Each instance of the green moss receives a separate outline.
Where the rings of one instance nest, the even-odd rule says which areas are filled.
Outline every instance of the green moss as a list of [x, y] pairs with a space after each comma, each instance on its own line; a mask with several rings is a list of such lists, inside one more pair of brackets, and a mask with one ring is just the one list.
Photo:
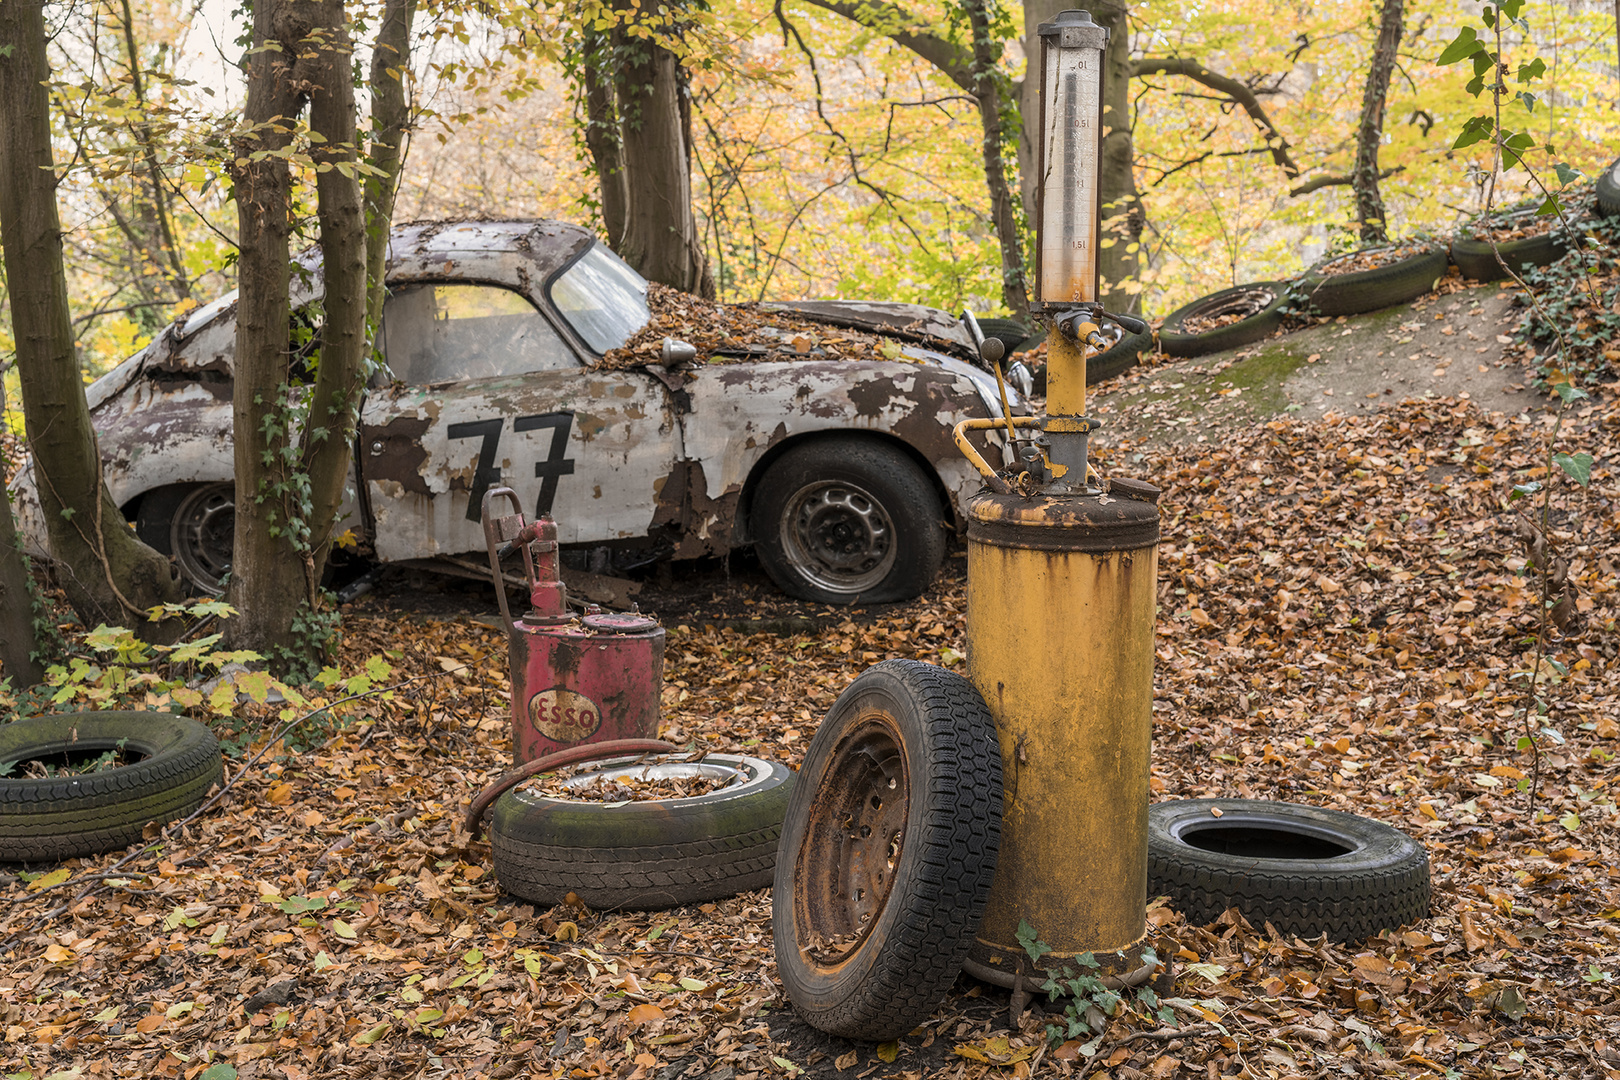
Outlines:
[[1305, 362], [1305, 356], [1290, 345], [1274, 344], [1263, 348], [1258, 354], [1238, 361], [1214, 378], [1214, 386], [1224, 389], [1229, 386], [1242, 389], [1243, 402], [1260, 418], [1284, 411], [1290, 402], [1283, 387], [1289, 376]]

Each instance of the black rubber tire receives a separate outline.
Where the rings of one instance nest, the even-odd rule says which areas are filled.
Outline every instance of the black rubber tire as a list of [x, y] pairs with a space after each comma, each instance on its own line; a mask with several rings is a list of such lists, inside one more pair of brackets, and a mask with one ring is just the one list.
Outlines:
[[[1192, 924], [1207, 924], [1235, 905], [1256, 928], [1269, 921], [1280, 933], [1308, 938], [1327, 934], [1333, 941], [1354, 942], [1427, 916], [1431, 887], [1429, 861], [1422, 844], [1388, 825], [1352, 814], [1284, 802], [1234, 799], [1198, 799], [1154, 804], [1149, 808], [1148, 867], [1149, 895], [1167, 895]], [[1196, 836], [1205, 847], [1188, 841]]]
[[[981, 697], [967, 678], [912, 660], [888, 660], [865, 670], [837, 699], [810, 744], [785, 821], [773, 892], [773, 934], [778, 976], [798, 1013], [811, 1025], [830, 1034], [874, 1041], [894, 1040], [912, 1030], [936, 1010], [954, 983], [983, 917], [999, 849], [1002, 807], [1002, 771], [995, 725]], [[816, 920], [809, 907], [841, 904], [832, 881], [804, 869], [830, 841], [839, 846], [858, 839], [831, 803], [840, 760], [860, 762], [866, 743], [838, 752], [881, 713], [901, 734], [908, 792], [903, 838], [881, 909], [868, 919], [869, 931], [835, 964], [811, 956]]]
[[[903, 601], [915, 598], [933, 581], [945, 556], [946, 526], [940, 499], [931, 480], [913, 460], [895, 446], [869, 437], [825, 437], [794, 446], [772, 462], [757, 482], [750, 519], [759, 557], [766, 572], [783, 592], [800, 599], [838, 605]], [[857, 492], [853, 503], [869, 502], [889, 524], [884, 556], [864, 574], [840, 576], [837, 569], [804, 552], [805, 542], [783, 533], [784, 512], [820, 485], [832, 492]], [[828, 515], [836, 530], [837, 510]]]
[[[570, 891], [595, 910], [650, 910], [711, 901], [772, 884], [780, 828], [795, 775], [782, 764], [736, 755], [712, 754], [705, 761], [730, 765], [749, 774], [746, 783], [700, 796], [611, 804], [540, 797], [518, 788], [501, 795], [494, 804], [490, 830], [493, 866], [502, 889], [543, 906], [560, 903]], [[590, 772], [622, 766], [638, 759], [627, 758], [595, 764]]]
[[1313, 270], [1300, 280], [1294, 290], [1306, 310], [1328, 317], [1356, 315], [1408, 302], [1432, 291], [1448, 270], [1447, 248], [1437, 246], [1413, 256], [1371, 270], [1324, 276]]
[[1595, 184], [1595, 192], [1596, 204], [1602, 214], [1609, 216], [1620, 216], [1620, 158], [1600, 172]]
[[103, 751], [118, 747], [144, 756], [137, 762], [79, 776], [42, 779], [0, 778], [0, 862], [52, 861], [115, 850], [139, 841], [148, 822], [166, 824], [196, 810], [223, 772], [219, 743], [207, 727], [191, 719], [165, 712], [109, 711], [47, 714], [0, 725], [0, 766], [47, 758], [70, 751]]
[[[1239, 348], [1264, 339], [1282, 326], [1284, 305], [1287, 298], [1288, 282], [1265, 281], [1246, 284], [1219, 291], [1194, 301], [1171, 313], [1161, 324], [1158, 335], [1160, 347], [1168, 356], [1193, 357]], [[1253, 309], [1254, 313], [1231, 324], [1199, 333], [1186, 332], [1185, 323], [1196, 317], [1210, 317], [1245, 308]]]
[[1000, 318], [982, 318], [976, 320], [985, 339], [995, 338], [1002, 341], [1008, 356], [1031, 346], [1026, 344], [1032, 336], [1032, 330], [1017, 320]]
[[1557, 230], [1538, 236], [1499, 244], [1500, 260], [1490, 244], [1482, 241], [1462, 238], [1453, 241], [1450, 247], [1450, 259], [1466, 278], [1482, 282], [1496, 281], [1508, 277], [1504, 264], [1520, 274], [1530, 268], [1551, 265], [1568, 250], [1567, 238]]

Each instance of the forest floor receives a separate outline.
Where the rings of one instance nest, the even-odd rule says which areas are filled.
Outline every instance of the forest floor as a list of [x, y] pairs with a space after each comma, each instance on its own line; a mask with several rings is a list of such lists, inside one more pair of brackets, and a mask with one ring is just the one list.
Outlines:
[[[1422, 839], [1434, 871], [1431, 916], [1403, 929], [1349, 945], [1284, 938], [1236, 918], [1196, 927], [1163, 902], [1148, 909], [1153, 946], [1169, 961], [1175, 1022], [1124, 1007], [1086, 1058], [1078, 1040], [1048, 1041], [1043, 1002], [1010, 1023], [1007, 992], [962, 977], [935, 1015], [898, 1042], [876, 1046], [825, 1037], [794, 1018], [774, 973], [768, 892], [657, 913], [539, 910], [501, 893], [484, 842], [459, 831], [468, 797], [510, 765], [505, 647], [479, 590], [452, 587], [427, 604], [410, 582], [362, 599], [345, 612], [344, 669], [386, 657], [395, 688], [294, 728], [255, 765], [246, 758], [277, 726], [269, 708], [247, 704], [219, 729], [230, 750], [224, 802], [109, 876], [116, 855], [0, 872], [0, 1069], [10, 1080], [95, 1077], [480, 1078], [950, 1078], [1088, 1076], [1103, 1080], [1318, 1080], [1354, 1076], [1442, 1080], [1620, 1080], [1620, 724], [1616, 621], [1620, 613], [1620, 401], [1612, 387], [1566, 411], [1558, 447], [1595, 456], [1591, 487], [1557, 486], [1548, 537], [1571, 562], [1572, 618], [1548, 639], [1535, 756], [1519, 749], [1538, 602], [1507, 495], [1514, 484], [1546, 478], [1551, 411], [1502, 344], [1506, 300], [1487, 288], [1303, 333], [1236, 357], [1148, 365], [1096, 399], [1118, 422], [1099, 448], [1100, 465], [1163, 485], [1152, 797], [1275, 797], [1370, 815]], [[898, 655], [961, 668], [966, 564], [958, 550], [930, 592], [910, 604], [836, 611], [781, 599], [746, 558], [700, 569], [641, 599], [669, 628], [662, 734], [673, 741], [798, 763], [823, 711], [865, 666]], [[1231, 373], [1286, 348], [1280, 397]]]

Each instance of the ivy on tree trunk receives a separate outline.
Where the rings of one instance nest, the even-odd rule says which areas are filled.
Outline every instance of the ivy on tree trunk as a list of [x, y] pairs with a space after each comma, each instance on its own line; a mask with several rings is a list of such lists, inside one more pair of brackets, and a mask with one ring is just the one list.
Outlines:
[[146, 609], [182, 599], [182, 588], [167, 559], [138, 541], [105, 486], [70, 317], [58, 208], [46, 81], [50, 78], [42, 0], [7, 0], [0, 4], [0, 224], [26, 431], [34, 462], [34, 478], [60, 581], [74, 610], [86, 624], [134, 625], [149, 634], [167, 634], [167, 626], [146, 621]]

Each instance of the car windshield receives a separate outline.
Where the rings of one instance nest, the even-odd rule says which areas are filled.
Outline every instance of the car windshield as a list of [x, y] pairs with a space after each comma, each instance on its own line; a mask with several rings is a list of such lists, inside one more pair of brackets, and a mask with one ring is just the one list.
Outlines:
[[598, 242], [554, 280], [550, 287], [550, 298], [555, 307], [591, 349], [599, 354], [623, 345], [650, 320], [646, 299], [647, 283], [639, 274], [608, 248]]

